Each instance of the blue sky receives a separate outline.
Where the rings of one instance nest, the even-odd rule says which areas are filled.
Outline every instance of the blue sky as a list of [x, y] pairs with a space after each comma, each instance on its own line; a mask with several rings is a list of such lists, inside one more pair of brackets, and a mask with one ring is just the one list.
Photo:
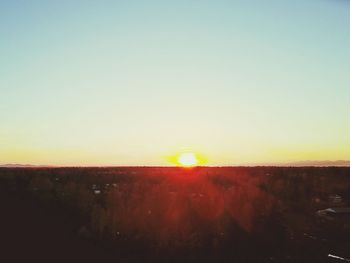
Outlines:
[[350, 2], [341, 0], [279, 1], [181, 1], [0, 1], [0, 161], [40, 164], [77, 165], [113, 164], [118, 165], [166, 165], [167, 156], [183, 151], [191, 151], [205, 155], [210, 165], [247, 164], [285, 162], [305, 160], [325, 160], [350, 159], [350, 74]]

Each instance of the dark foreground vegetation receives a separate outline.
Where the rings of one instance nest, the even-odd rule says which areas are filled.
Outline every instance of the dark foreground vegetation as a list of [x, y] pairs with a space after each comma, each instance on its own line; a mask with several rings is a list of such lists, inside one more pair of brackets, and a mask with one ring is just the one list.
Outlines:
[[328, 255], [350, 258], [350, 217], [347, 209], [350, 205], [350, 168], [316, 168], [236, 167], [230, 168], [198, 167], [193, 169], [150, 167], [146, 168], [0, 168], [0, 224], [1, 262], [339, 262], [343, 261]]

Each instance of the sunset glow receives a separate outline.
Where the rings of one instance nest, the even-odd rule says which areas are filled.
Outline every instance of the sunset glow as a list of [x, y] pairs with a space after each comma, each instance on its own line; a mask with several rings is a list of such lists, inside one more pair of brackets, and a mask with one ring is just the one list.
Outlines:
[[195, 154], [193, 153], [184, 153], [180, 155], [178, 159], [178, 163], [182, 166], [187, 167], [192, 167], [197, 165], [198, 164], [198, 160]]
[[350, 26], [350, 0], [280, 1], [177, 0], [95, 1], [0, 0], [0, 200], [1, 214], [0, 243], [5, 245], [1, 255], [5, 262], [70, 260], [112, 262], [190, 262], [194, 263], [321, 262], [337, 259], [350, 262], [350, 204]]
[[[116, 1], [77, 1], [0, 1], [0, 29], [4, 34], [0, 46], [1, 61], [0, 96], [0, 163], [5, 164], [19, 164], [69, 166], [179, 166], [179, 155], [183, 153], [195, 153], [197, 165], [220, 166], [241, 165], [275, 165], [305, 162], [350, 160], [350, 111], [349, 102], [350, 34], [344, 25], [350, 24], [350, 6], [348, 1], [230, 1]], [[189, 165], [196, 165], [193, 161], [188, 160]], [[205, 153], [205, 162], [200, 154]]]

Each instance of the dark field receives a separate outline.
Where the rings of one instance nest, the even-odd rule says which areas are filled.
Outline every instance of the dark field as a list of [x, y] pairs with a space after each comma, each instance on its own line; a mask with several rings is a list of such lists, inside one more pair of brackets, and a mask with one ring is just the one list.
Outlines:
[[[345, 208], [350, 206], [350, 168], [304, 168], [248, 167], [219, 168], [199, 167], [191, 169], [175, 168], [0, 168], [0, 222], [1, 262], [282, 262], [340, 262], [344, 260], [328, 257], [329, 254], [350, 259], [350, 215]], [[321, 211], [328, 208], [335, 208], [331, 210]]]

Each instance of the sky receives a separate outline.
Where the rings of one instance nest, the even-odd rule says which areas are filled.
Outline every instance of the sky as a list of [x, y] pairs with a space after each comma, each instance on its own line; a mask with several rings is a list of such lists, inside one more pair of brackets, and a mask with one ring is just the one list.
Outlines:
[[350, 2], [345, 0], [237, 0], [185, 0], [169, 1], [165, 0], [73, 1], [10, 1], [0, 0], [0, 163], [17, 163], [51, 165], [169, 165], [169, 158], [182, 152], [193, 152], [204, 157], [207, 165], [247, 165], [279, 163], [310, 160], [350, 160]]

